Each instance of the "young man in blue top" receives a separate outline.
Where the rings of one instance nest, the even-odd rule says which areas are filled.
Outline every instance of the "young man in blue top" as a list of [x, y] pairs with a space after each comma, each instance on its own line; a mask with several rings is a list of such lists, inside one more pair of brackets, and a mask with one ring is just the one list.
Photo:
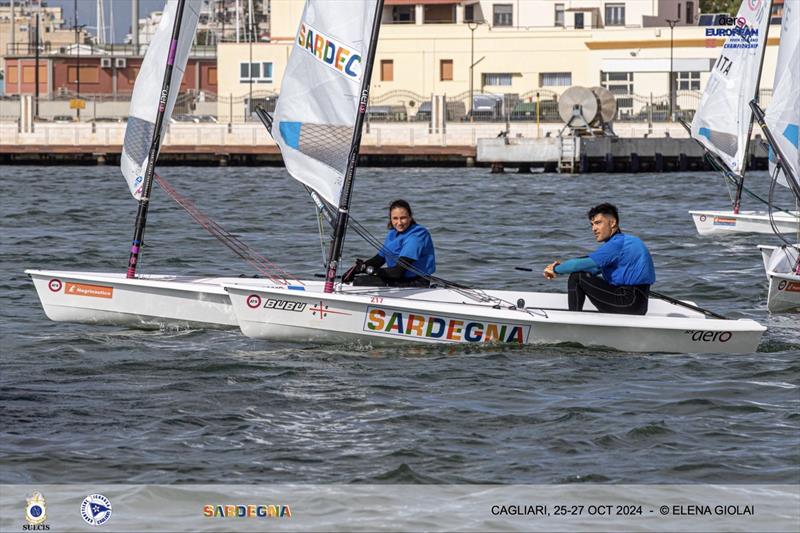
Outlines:
[[354, 285], [363, 286], [429, 287], [429, 281], [425, 277], [433, 274], [436, 270], [434, 248], [431, 236], [427, 229], [415, 222], [410, 205], [404, 200], [395, 200], [389, 207], [388, 231], [381, 250], [374, 256], [366, 261], [357, 260], [355, 265], [345, 273], [342, 279], [344, 284], [352, 281]]
[[603, 203], [591, 209], [588, 214], [595, 240], [604, 244], [586, 257], [571, 259], [562, 263], [556, 260], [544, 269], [545, 278], [554, 279], [559, 275], [569, 274], [568, 285], [568, 303], [570, 311], [582, 311], [586, 296], [600, 312], [641, 315], [646, 314], [650, 287], [656, 280], [653, 262], [648, 249], [639, 238], [622, 232], [619, 227], [619, 217], [617, 209], [614, 205]]

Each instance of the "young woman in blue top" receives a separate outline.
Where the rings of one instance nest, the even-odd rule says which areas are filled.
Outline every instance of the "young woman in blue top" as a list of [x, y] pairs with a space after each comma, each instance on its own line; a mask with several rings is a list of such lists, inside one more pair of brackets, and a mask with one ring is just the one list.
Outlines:
[[355, 265], [345, 273], [342, 280], [344, 284], [352, 281], [354, 285], [369, 286], [428, 287], [430, 282], [424, 277], [435, 273], [435, 256], [433, 242], [427, 229], [415, 222], [409, 203], [399, 198], [390, 204], [389, 212], [388, 232], [381, 249], [376, 255], [366, 261], [357, 260]]
[[544, 269], [545, 278], [554, 279], [559, 275], [568, 274], [568, 303], [570, 311], [582, 311], [586, 296], [600, 312], [642, 315], [646, 314], [650, 287], [656, 280], [653, 262], [648, 249], [639, 238], [622, 232], [619, 227], [619, 215], [615, 205], [604, 203], [590, 209], [588, 215], [596, 242], [603, 243], [597, 250], [585, 257], [571, 259], [562, 263], [556, 260]]

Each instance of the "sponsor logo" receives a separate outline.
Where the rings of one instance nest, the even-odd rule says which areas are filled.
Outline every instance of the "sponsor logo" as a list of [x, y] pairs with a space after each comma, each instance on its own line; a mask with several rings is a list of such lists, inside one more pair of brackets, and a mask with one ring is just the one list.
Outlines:
[[746, 25], [746, 21], [745, 17], [732, 17], [728, 15], [724, 14], [719, 14], [714, 20], [714, 26], [736, 26], [741, 28]]
[[43, 523], [47, 520], [45, 499], [41, 493], [37, 491], [32, 494], [29, 498], [26, 498], [25, 519], [27, 523], [22, 526], [23, 531], [45, 531], [50, 529], [49, 524]]
[[62, 286], [62, 284], [61, 280], [57, 279], [51, 279], [48, 284], [49, 289], [53, 292], [57, 292], [61, 290]]
[[264, 303], [264, 308], [269, 309], [273, 309], [289, 311], [301, 312], [307, 307], [307, 303], [298, 302], [294, 301], [282, 300], [269, 299]]
[[796, 282], [793, 282], [785, 280], [781, 280], [778, 286], [778, 291], [796, 292], [800, 292], [800, 283]]
[[713, 225], [718, 226], [731, 226], [731, 227], [736, 225], [736, 219], [727, 217], [715, 216], [713, 219]]
[[454, 342], [486, 343], [493, 342], [524, 344], [528, 336], [530, 327], [512, 324], [498, 323], [469, 319], [458, 319], [445, 316], [416, 313], [404, 313], [378, 307], [368, 307], [366, 318], [363, 330], [405, 337], [412, 337]]
[[693, 342], [719, 342], [724, 343], [729, 341], [732, 337], [733, 333], [729, 331], [713, 331], [691, 330], [686, 330], [685, 334], [689, 335]]
[[290, 507], [287, 505], [263, 505], [259, 504], [237, 505], [230, 504], [224, 505], [211, 504], [203, 506], [203, 516], [209, 518], [292, 518]]
[[262, 300], [258, 295], [252, 294], [254, 295], [249, 295], [246, 300], [247, 306], [253, 309], [259, 308], [261, 306]]
[[93, 494], [86, 497], [83, 501], [80, 508], [81, 515], [86, 523], [93, 526], [100, 526], [104, 524], [110, 519], [112, 512], [111, 502], [106, 497], [101, 494]]
[[102, 298], [107, 298], [109, 299], [113, 297], [113, 287], [77, 283], [67, 282], [65, 288], [65, 294], [83, 296]]
[[706, 215], [701, 215], [700, 214], [699, 219], [701, 222], [705, 222], [707, 218]]
[[361, 53], [321, 33], [308, 24], [303, 22], [300, 27], [296, 42], [299, 47], [305, 50], [314, 58], [332, 69], [355, 81], [360, 81], [362, 72], [361, 65]]

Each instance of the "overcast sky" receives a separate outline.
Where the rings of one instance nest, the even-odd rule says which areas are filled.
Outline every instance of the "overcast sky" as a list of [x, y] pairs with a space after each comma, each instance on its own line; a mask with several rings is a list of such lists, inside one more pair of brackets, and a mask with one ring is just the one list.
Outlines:
[[[132, 0], [103, 0], [107, 29], [113, 7], [115, 42], [119, 43], [123, 41], [125, 35], [130, 32], [132, 4]], [[96, 34], [96, 14], [97, 0], [77, 0], [79, 25], [87, 25], [90, 33]], [[74, 12], [75, 0], [46, 0], [48, 6], [59, 6], [63, 8], [66, 25], [72, 27], [74, 23]], [[140, 0], [139, 17], [144, 18], [149, 12], [162, 10], [167, 0]]]

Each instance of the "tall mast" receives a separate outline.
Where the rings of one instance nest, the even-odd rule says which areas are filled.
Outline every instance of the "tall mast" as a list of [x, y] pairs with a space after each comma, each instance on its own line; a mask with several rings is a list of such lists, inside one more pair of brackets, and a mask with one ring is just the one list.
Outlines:
[[358, 112], [356, 118], [350, 154], [348, 158], [342, 193], [340, 199], [334, 234], [329, 252], [324, 293], [333, 293], [333, 287], [347, 229], [352, 188], [359, 154], [363, 123], [366, 115], [371, 77], [380, 29], [384, 0], [378, 0], [375, 10], [373, 22], [372, 35], [362, 80]]
[[172, 75], [180, 30], [180, 26], [183, 16], [185, 0], [178, 0], [171, 40], [161, 92], [160, 104], [156, 117], [152, 141], [149, 151], [148, 160], [142, 187], [142, 194], [139, 202], [133, 239], [130, 254], [127, 273], [127, 278], [135, 278], [137, 265], [143, 240], [150, 197], [153, 182], [154, 168], [161, 144], [161, 132], [168, 99], [171, 91]]
[[[766, 49], [768, 42], [768, 37], [772, 11], [772, 0], [767, 0], [768, 4], [766, 10], [766, 15], [768, 19], [764, 37], [764, 45], [762, 48], [761, 58], [753, 98], [757, 102], [759, 102], [760, 80], [762, 72]], [[740, 210], [741, 197], [743, 191], [745, 175], [747, 167], [747, 160], [742, 167], [742, 172], [739, 178], [733, 208], [733, 213], [738, 214]], [[745, 140], [745, 158], [749, 158], [749, 152], [750, 138], [752, 134], [753, 124], [753, 114], [751, 113], [747, 136]]]

